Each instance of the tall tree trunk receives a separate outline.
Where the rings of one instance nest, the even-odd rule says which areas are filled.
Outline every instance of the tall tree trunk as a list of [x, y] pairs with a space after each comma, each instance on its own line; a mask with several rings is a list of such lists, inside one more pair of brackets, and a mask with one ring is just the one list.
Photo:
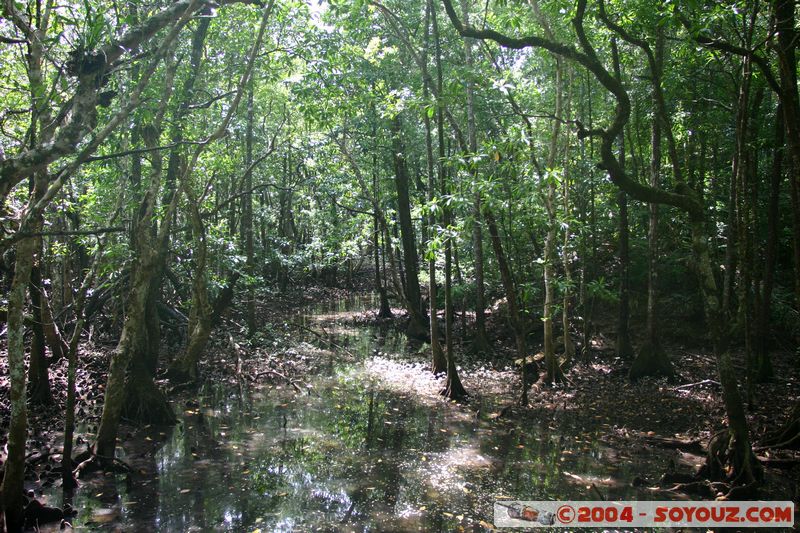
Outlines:
[[[144, 332], [146, 306], [150, 288], [150, 282], [158, 267], [157, 251], [152, 250], [142, 250], [131, 283], [126, 310], [126, 316], [119, 342], [112, 355], [106, 386], [106, 391], [101, 419], [97, 434], [94, 453], [103, 462], [113, 461], [121, 414], [125, 411], [132, 414], [140, 409], [146, 409], [148, 413], [135, 413], [141, 415], [152, 415], [151, 419], [160, 423], [174, 422], [174, 417], [165, 398], [155, 386], [151, 377], [144, 372], [142, 365], [132, 365], [132, 360], [147, 349]], [[136, 393], [141, 401], [135, 405], [128, 404], [130, 387], [136, 387]], [[144, 221], [140, 226], [144, 226], [143, 231], [150, 232], [150, 225]], [[132, 373], [128, 377], [129, 367]]]
[[408, 170], [405, 158], [405, 148], [402, 138], [402, 130], [399, 117], [395, 117], [392, 122], [392, 155], [395, 173], [395, 183], [397, 195], [398, 214], [403, 252], [403, 263], [405, 274], [405, 282], [406, 298], [409, 304], [409, 322], [407, 332], [412, 338], [426, 338], [429, 333], [429, 328], [425, 327], [418, 273], [418, 257], [414, 232], [411, 217]]
[[[373, 246], [374, 262], [375, 286], [379, 296], [379, 307], [378, 318], [390, 318], [392, 314], [388, 299], [387, 289], [384, 283], [385, 279], [385, 257], [383, 262], [384, 268], [381, 268], [381, 258], [384, 254], [381, 253], [381, 242], [380, 238], [381, 234], [377, 213], [373, 211]], [[373, 186], [376, 186], [376, 180], [373, 180]], [[382, 280], [382, 271], [384, 275]]]
[[[704, 469], [707, 476], [713, 479], [728, 478], [740, 483], [749, 484], [761, 478], [762, 470], [752, 451], [744, 405], [739, 391], [737, 375], [730, 355], [728, 323], [722, 313], [722, 307], [717, 295], [717, 285], [708, 248], [705, 218], [690, 215], [693, 249], [697, 259], [701, 289], [704, 301], [704, 308], [709, 325], [714, 354], [728, 420], [728, 429], [723, 434], [723, 439], [713, 440], [709, 445], [708, 460]], [[730, 466], [730, 470], [725, 470], [726, 465]]]
[[[618, 273], [619, 283], [618, 298], [617, 337], [616, 346], [617, 356], [624, 360], [632, 359], [634, 353], [630, 338], [629, 322], [630, 316], [630, 284], [629, 267], [630, 263], [628, 205], [627, 195], [623, 190], [619, 190], [616, 197], [617, 204], [619, 209], [618, 242]], [[617, 41], [615, 37], [611, 41], [614, 70], [615, 78], [622, 83], [622, 78]], [[619, 136], [619, 164], [624, 172], [626, 164], [625, 135], [624, 129]]]
[[[74, 300], [75, 326], [68, 345], [66, 357], [68, 361], [67, 376], [67, 386], [63, 445], [61, 466], [62, 472], [62, 485], [66, 492], [75, 488], [77, 484], [73, 476], [74, 465], [72, 457], [74, 441], [77, 373], [78, 361], [78, 345], [86, 321], [85, 310], [86, 299], [89, 290], [95, 280], [106, 241], [99, 242], [91, 264], [78, 290]], [[120, 194], [118, 208], [112, 220], [115, 220], [124, 196]]]
[[502, 282], [508, 305], [509, 317], [514, 334], [517, 356], [520, 361], [522, 388], [521, 386], [520, 404], [524, 406], [528, 405], [528, 380], [530, 379], [527, 375], [528, 368], [527, 353], [527, 327], [521, 315], [517, 299], [516, 287], [514, 282], [512, 273], [505, 255], [494, 215], [488, 209], [484, 209], [484, 214], [490, 237], [491, 244], [495, 254]]
[[189, 211], [189, 218], [192, 230], [193, 241], [193, 271], [191, 307], [188, 326], [189, 337], [185, 351], [179, 357], [174, 360], [167, 373], [171, 381], [182, 382], [196, 382], [199, 376], [198, 364], [204, 352], [212, 330], [212, 307], [209, 300], [207, 273], [207, 253], [206, 230], [198, 206], [200, 202], [196, 195], [192, 192], [190, 184], [186, 183], [184, 189], [187, 195]]
[[[466, 397], [467, 393], [460, 379], [455, 361], [453, 334], [452, 264], [453, 245], [449, 234], [445, 241], [445, 288], [445, 352], [447, 364], [446, 384], [441, 393], [447, 398], [459, 401]], [[446, 154], [444, 128], [444, 119], [445, 107], [442, 99], [443, 83], [442, 57], [436, 4], [432, 2], [431, 16], [432, 32], [435, 48], [436, 83], [437, 111], [437, 133], [439, 157], [439, 164], [438, 168], [440, 183], [440, 191], [443, 198], [449, 193], [448, 177], [444, 164]], [[452, 222], [450, 207], [444, 205], [443, 222], [448, 233]]]
[[22, 531], [24, 520], [23, 512], [24, 498], [25, 450], [27, 437], [26, 378], [24, 361], [25, 357], [23, 316], [25, 304], [25, 297], [30, 281], [30, 277], [36, 245], [36, 238], [28, 237], [17, 242], [14, 275], [8, 299], [7, 334], [7, 346], [10, 387], [9, 396], [11, 406], [10, 421], [8, 430], [7, 455], [3, 480], [1, 487], [6, 528], [10, 532]]
[[794, 235], [793, 244], [795, 273], [794, 278], [795, 300], [796, 308], [800, 309], [800, 96], [798, 92], [797, 65], [796, 51], [798, 44], [798, 35], [795, 25], [796, 0], [773, 0], [773, 9], [776, 25], [778, 45], [776, 49], [778, 61], [781, 90], [779, 95], [783, 111], [787, 142], [790, 152], [792, 168], [792, 175], [790, 186], [793, 210], [793, 223]]
[[[379, 216], [382, 216], [378, 209], [373, 208], [372, 212], [373, 218], [373, 243], [374, 257], [375, 285], [379, 298], [379, 305], [378, 318], [391, 318], [393, 315], [388, 298], [388, 290], [386, 281], [386, 255], [384, 251], [382, 254], [381, 239], [383, 233], [380, 225]], [[378, 156], [378, 149], [377, 144], [373, 150], [372, 159], [372, 194], [371, 199], [373, 206], [379, 205], [379, 179]], [[372, 133], [376, 143], [378, 142], [377, 129], [377, 120], [374, 116]]]
[[[658, 334], [658, 272], [659, 256], [658, 243], [659, 205], [651, 202], [648, 206], [649, 213], [648, 232], [647, 314], [646, 338], [631, 366], [628, 377], [633, 381], [646, 376], [674, 376], [672, 365], [660, 342]], [[661, 188], [661, 165], [662, 119], [658, 110], [652, 123], [651, 136], [651, 155], [649, 185], [653, 188]], [[656, 43], [655, 62], [651, 67], [654, 86], [652, 98], [655, 109], [659, 109], [659, 88], [654, 85], [660, 82], [663, 66], [664, 32], [659, 30]]]
[[772, 294], [774, 287], [774, 277], [776, 268], [778, 241], [780, 230], [779, 202], [781, 183], [783, 179], [783, 165], [785, 145], [785, 127], [783, 123], [783, 111], [779, 104], [775, 119], [775, 127], [773, 145], [773, 158], [771, 172], [769, 198], [767, 208], [767, 233], [764, 254], [763, 282], [760, 291], [760, 301], [759, 312], [756, 318], [755, 345], [755, 357], [754, 380], [758, 382], [765, 382], [772, 378], [774, 373], [770, 356], [770, 321], [772, 305]]
[[[482, 195], [479, 187], [476, 163], [470, 162], [471, 185], [473, 198], [472, 211], [473, 224], [472, 229], [473, 252], [474, 257], [475, 293], [475, 314], [476, 318], [472, 349], [475, 353], [484, 354], [491, 352], [491, 347], [486, 333], [485, 318], [486, 303], [485, 298], [484, 261], [482, 226], [483, 217], [482, 212]], [[469, 154], [468, 161], [478, 153], [477, 136], [474, 105], [474, 90], [471, 77], [467, 76], [466, 82], [467, 120]], [[473, 68], [472, 39], [464, 38], [465, 63], [468, 70]], [[460, 0], [465, 23], [469, 24], [468, 7], [466, 0]], [[438, 32], [435, 36], [437, 47], [440, 47]], [[442, 94], [440, 89], [437, 94]]]
[[[447, 360], [439, 339], [437, 286], [436, 279], [436, 250], [434, 246], [430, 246], [428, 252], [429, 298], [430, 333], [431, 354], [432, 358], [431, 367], [433, 373], [438, 374], [447, 371]], [[434, 234], [438, 232], [436, 214], [432, 207], [435, 197], [434, 158], [432, 136], [432, 127], [429, 113], [424, 112], [425, 139], [426, 145], [427, 185], [427, 198], [429, 206], [428, 223], [431, 245], [435, 242]], [[429, 44], [429, 33], [430, 13], [434, 7], [431, 0], [426, 2], [424, 55], [426, 67]], [[426, 81], [423, 88], [423, 98], [426, 102], [429, 98], [430, 91]], [[440, 174], [443, 170], [443, 166], [436, 164]], [[425, 74], [424, 79], [430, 79]]]
[[[37, 238], [36, 248], [29, 287], [31, 303], [31, 312], [33, 317], [29, 364], [30, 400], [32, 404], [43, 406], [52, 405], [53, 399], [50, 384], [48, 366], [45, 350], [46, 344], [43, 323], [43, 296], [41, 290], [42, 286], [41, 263], [43, 256], [42, 252], [41, 239]], [[40, 228], [42, 224], [37, 224]]]
[[[583, 261], [583, 267], [581, 271], [581, 280], [580, 295], [583, 320], [582, 336], [583, 356], [587, 362], [591, 356], [592, 336], [592, 329], [595, 296], [589, 292], [589, 284], [594, 280], [597, 251], [597, 233], [595, 197], [596, 193], [594, 168], [592, 167], [589, 172], [588, 202], [589, 206], [588, 221], [584, 221], [584, 227], [588, 227], [588, 235], [584, 235], [582, 242], [583, 251], [582, 256], [589, 259]], [[593, 95], [591, 79], [587, 72], [586, 94], [587, 112], [587, 120], [590, 128], [594, 127], [593, 114]], [[591, 135], [588, 139], [589, 151], [589, 160], [595, 159], [594, 139]]]
[[[169, 231], [174, 219], [174, 207], [169, 208], [160, 222], [161, 227], [168, 228], [166, 233], [160, 233], [159, 225], [149, 213], [153, 213], [163, 173], [163, 162], [160, 154], [156, 152], [150, 156], [150, 189], [142, 201], [139, 212], [143, 217], [138, 222], [134, 232], [131, 247], [136, 255], [143, 256], [145, 251], [151, 252], [152, 265], [147, 260], [133, 264], [132, 283], [140, 276], [135, 268], [144, 264], [146, 279], [141, 281], [145, 296], [142, 323], [132, 325], [131, 334], [137, 338], [130, 344], [135, 350], [131, 355], [125, 386], [122, 415], [132, 420], [148, 423], [173, 423], [174, 416], [166, 398], [156, 385], [154, 381], [158, 366], [161, 341], [161, 327], [158, 309], [164, 275], [166, 257], [169, 252]], [[172, 206], [177, 176], [181, 172], [182, 158], [171, 159], [166, 175], [162, 206]], [[161, 129], [161, 121], [157, 119], [143, 128], [142, 138], [146, 147], [152, 150], [158, 145]], [[146, 223], [151, 225], [146, 233], [138, 226]], [[160, 112], [164, 110], [170, 97], [166, 96]], [[164, 235], [163, 240], [156, 237], [160, 234]]]
[[[254, 283], [255, 268], [253, 225], [253, 200], [252, 195], [253, 183], [252, 170], [251, 166], [253, 157], [253, 131], [254, 113], [253, 100], [254, 85], [252, 81], [248, 88], [246, 114], [247, 112], [245, 142], [245, 159], [246, 171], [243, 185], [245, 193], [242, 198], [242, 215], [241, 224], [244, 250], [246, 259], [245, 264], [245, 271], [248, 277], [247, 292], [246, 324], [248, 329], [248, 333], [251, 337], [256, 330], [255, 281]], [[205, 235], [203, 235], [203, 244], [205, 247]], [[193, 220], [192, 227], [197, 226]], [[200, 227], [204, 228], [201, 220]]]
[[546, 188], [544, 200], [548, 221], [544, 247], [544, 280], [545, 298], [543, 312], [543, 332], [545, 373], [544, 377], [545, 383], [559, 383], [565, 381], [555, 350], [554, 327], [553, 323], [555, 312], [555, 296], [554, 292], [556, 257], [556, 236], [557, 226], [555, 206], [556, 202], [556, 166], [558, 162], [558, 156], [563, 106], [563, 72], [561, 59], [556, 57], [555, 82], [556, 87], [554, 121], [553, 119], [546, 173]]
[[[10, 414], [7, 445], [7, 454], [0, 493], [5, 521], [5, 526], [10, 533], [21, 531], [24, 525], [24, 498], [25, 456], [27, 436], [27, 383], [25, 371], [24, 318], [26, 294], [31, 282], [31, 274], [37, 254], [41, 254], [41, 240], [36, 237], [24, 237], [17, 243], [13, 278], [8, 296], [7, 331], [7, 351], [9, 386]], [[42, 70], [44, 53], [42, 36], [47, 33], [49, 27], [50, 5], [43, 11], [38, 8], [35, 17], [31, 16], [25, 28], [19, 28], [29, 33], [27, 59], [31, 116], [30, 125], [31, 149], [52, 139], [51, 114], [46, 100], [48, 93]], [[28, 204], [21, 214], [20, 220], [30, 220], [27, 226], [23, 225], [19, 230], [34, 233], [42, 230], [41, 212], [36, 210], [35, 205], [43, 198], [48, 187], [48, 171], [46, 166], [33, 174]], [[0, 204], [4, 206], [7, 190], [2, 196]], [[43, 351], [43, 340], [39, 338], [40, 344]]]
[[[566, 141], [563, 157], [563, 173], [561, 189], [563, 208], [563, 220], [561, 224], [564, 233], [563, 240], [563, 246], [561, 254], [564, 279], [562, 294], [562, 322], [564, 353], [565, 363], [573, 360], [576, 353], [575, 343], [572, 339], [571, 332], [570, 318], [572, 309], [573, 293], [572, 265], [573, 255], [571, 244], [572, 240], [572, 210], [570, 196], [571, 187], [569, 157], [570, 142]], [[572, 75], [570, 74], [568, 85], [567, 100], [565, 106], [566, 120], [572, 121]]]

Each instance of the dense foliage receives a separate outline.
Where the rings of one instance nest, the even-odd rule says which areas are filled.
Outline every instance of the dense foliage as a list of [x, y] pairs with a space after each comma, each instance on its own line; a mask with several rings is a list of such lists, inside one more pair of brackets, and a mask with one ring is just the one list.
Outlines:
[[[520, 363], [543, 351], [542, 382], [561, 382], [570, 362], [591, 352], [599, 332], [616, 338], [615, 350], [631, 364], [631, 378], [674, 373], [663, 342], [688, 335], [708, 343], [717, 359], [731, 430], [730, 438], [710, 463], [710, 475], [748, 484], [757, 479], [740, 397], [771, 376], [770, 354], [777, 338], [795, 342], [800, 332], [800, 101], [797, 88], [797, 24], [792, 0], [750, 1], [533, 0], [529, 2], [314, 0], [131, 2], [4, 1], [0, 21], [0, 239], [4, 346], [9, 362], [11, 412], [3, 494], [8, 527], [19, 527], [26, 438], [26, 401], [49, 403], [48, 361], [69, 357], [72, 388], [83, 327], [89, 320], [120, 341], [112, 359], [96, 452], [99, 462], [113, 457], [120, 417], [170, 421], [169, 406], [155, 383], [162, 324], [176, 325], [182, 352], [166, 370], [174, 381], [198, 380], [197, 366], [213, 328], [230, 302], [244, 312], [251, 335], [257, 330], [254, 301], [294, 283], [350, 284], [361, 270], [372, 269], [385, 313], [393, 296], [409, 315], [409, 335], [433, 341], [433, 366], [448, 373], [447, 396], [463, 396], [454, 362], [454, 316], [475, 321], [473, 348], [491, 360], [483, 314], [504, 310]], [[746, 371], [734, 370], [729, 357], [732, 345], [745, 351]], [[428, 317], [445, 308], [441, 344], [438, 323]]]

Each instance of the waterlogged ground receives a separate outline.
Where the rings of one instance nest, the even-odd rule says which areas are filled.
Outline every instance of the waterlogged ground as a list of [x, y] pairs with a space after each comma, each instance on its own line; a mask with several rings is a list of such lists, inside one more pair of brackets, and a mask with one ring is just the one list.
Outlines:
[[[568, 412], [538, 421], [496, 414], [512, 397], [510, 372], [481, 369], [463, 372], [466, 385], [476, 391], [494, 390], [495, 394], [478, 394], [466, 407], [445, 402], [436, 394], [442, 383], [426, 372], [425, 355], [406, 348], [404, 337], [391, 329], [356, 325], [353, 320], [365, 303], [351, 300], [295, 317], [305, 330], [292, 329], [296, 346], [288, 350], [289, 356], [318, 358], [315, 374], [291, 384], [212, 383], [202, 388], [198, 398], [176, 404], [181, 422], [174, 428], [142, 428], [122, 442], [123, 457], [135, 470], [132, 475], [118, 474], [85, 481], [72, 502], [79, 514], [73, 521], [74, 529], [112, 531], [485, 531], [493, 522], [493, 502], [499, 498], [524, 499], [655, 499], [645, 484], [634, 480], [644, 472], [662, 472], [675, 453], [656, 449], [623, 449], [607, 445], [608, 425], [572, 423]], [[60, 489], [53, 489], [48, 504], [62, 505]]]

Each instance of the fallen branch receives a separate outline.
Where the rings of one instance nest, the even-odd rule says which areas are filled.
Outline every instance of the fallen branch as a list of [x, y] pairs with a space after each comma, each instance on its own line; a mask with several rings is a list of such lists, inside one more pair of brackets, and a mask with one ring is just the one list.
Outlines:
[[711, 384], [718, 386], [721, 384], [714, 380], [706, 379], [695, 383], [691, 383], [672, 388], [671, 391], [675, 391], [688, 389], [696, 386], [700, 386], [704, 385]]
[[598, 496], [601, 501], [606, 501], [606, 498], [594, 483], [591, 483], [591, 488], [596, 495]]
[[766, 466], [789, 470], [793, 469], [800, 464], [800, 458], [787, 458], [769, 457], [761, 455], [757, 455], [756, 457], [760, 462]]
[[308, 327], [298, 323], [293, 322], [289, 324], [298, 328], [313, 334], [325, 342], [326, 342], [332, 347], [336, 349], [344, 352], [348, 355], [354, 358], [358, 358], [354, 354], [345, 348], [326, 337], [327, 336], [316, 331]]
[[701, 454], [705, 454], [705, 448], [699, 439], [689, 440], [667, 437], [648, 435], [644, 433], [639, 433], [639, 436], [649, 444], [666, 448], [681, 450], [690, 453]]
[[298, 393], [302, 393], [302, 388], [298, 386], [295, 380], [276, 370], [272, 369], [268, 369], [258, 374], [259, 377], [263, 375], [270, 374], [278, 377], [284, 380], [294, 388]]

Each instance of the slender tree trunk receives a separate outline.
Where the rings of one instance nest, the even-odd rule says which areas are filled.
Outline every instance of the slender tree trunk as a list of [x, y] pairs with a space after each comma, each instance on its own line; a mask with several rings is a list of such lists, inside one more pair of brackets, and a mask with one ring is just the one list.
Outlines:
[[792, 168], [792, 177], [790, 184], [793, 212], [793, 223], [794, 235], [793, 244], [795, 273], [794, 278], [795, 301], [796, 307], [800, 310], [800, 96], [798, 92], [797, 65], [796, 51], [798, 44], [798, 35], [795, 25], [796, 0], [773, 0], [773, 10], [776, 22], [778, 47], [776, 47], [781, 87], [780, 99], [784, 116], [784, 123]]
[[756, 318], [754, 382], [765, 382], [772, 378], [774, 373], [770, 356], [770, 321], [772, 305], [772, 294], [774, 287], [774, 278], [776, 267], [778, 243], [778, 236], [780, 232], [779, 202], [781, 183], [783, 179], [783, 165], [785, 145], [785, 127], [783, 123], [783, 112], [780, 105], [776, 114], [769, 198], [767, 208], [767, 233], [764, 254], [763, 280], [761, 290], [759, 312]]
[[565, 381], [555, 350], [554, 327], [555, 292], [554, 288], [556, 259], [556, 237], [557, 225], [555, 208], [556, 200], [556, 166], [558, 162], [558, 152], [559, 146], [563, 105], [563, 72], [561, 59], [556, 58], [556, 70], [555, 83], [556, 87], [555, 106], [555, 118], [552, 122], [551, 138], [547, 163], [546, 188], [544, 201], [548, 219], [544, 248], [544, 280], [545, 298], [543, 312], [543, 327], [545, 372], [544, 379], [546, 383], [559, 383]]
[[[617, 324], [617, 356], [624, 360], [632, 359], [634, 353], [630, 338], [629, 324], [630, 314], [630, 302], [629, 298], [630, 288], [629, 266], [630, 262], [629, 239], [628, 201], [627, 195], [623, 190], [619, 190], [616, 197], [619, 213], [618, 260], [619, 296]], [[618, 81], [622, 81], [621, 70], [617, 42], [615, 38], [611, 41], [615, 76]], [[619, 164], [624, 172], [626, 164], [625, 141], [625, 133], [623, 129], [619, 137]]]
[[[41, 264], [43, 256], [42, 252], [41, 239], [37, 238], [36, 248], [29, 287], [31, 303], [31, 313], [33, 317], [29, 364], [30, 400], [32, 404], [43, 406], [52, 405], [53, 399], [50, 384], [48, 366], [45, 350], [46, 344], [43, 323], [44, 318], [43, 307]], [[37, 224], [40, 229], [42, 224]]]
[[[253, 200], [252, 195], [253, 181], [251, 165], [253, 156], [253, 130], [254, 114], [253, 99], [254, 85], [251, 80], [247, 95], [245, 146], [245, 163], [247, 170], [244, 177], [244, 189], [245, 193], [242, 198], [242, 235], [246, 260], [245, 265], [245, 270], [248, 277], [247, 284], [247, 298], [246, 323], [249, 335], [252, 336], [256, 330], [255, 284], [254, 280], [255, 272], [255, 267], [253, 225]], [[196, 225], [194, 220], [192, 224], [193, 230]], [[203, 246], [205, 246], [205, 236], [203, 236]], [[204, 228], [201, 220], [200, 227]]]
[[188, 328], [189, 338], [186, 348], [182, 355], [174, 360], [167, 374], [171, 380], [179, 382], [196, 382], [199, 376], [198, 364], [204, 352], [212, 330], [212, 307], [209, 300], [207, 273], [207, 255], [206, 230], [198, 207], [199, 201], [195, 194], [191, 191], [191, 187], [188, 183], [183, 186], [187, 194], [189, 210], [189, 218], [192, 230], [193, 242], [193, 255], [192, 306], [190, 311]]
[[[379, 216], [382, 216], [378, 209], [373, 207], [372, 213], [373, 217], [373, 239], [375, 279], [375, 285], [379, 298], [379, 305], [378, 318], [392, 318], [392, 313], [388, 298], [388, 293], [386, 281], [386, 254], [384, 250], [382, 253], [381, 242], [382, 231], [380, 225]], [[379, 187], [378, 148], [376, 144], [373, 150], [372, 161], [372, 192], [371, 203], [375, 206], [379, 205]], [[373, 138], [377, 144], [377, 138], [377, 119], [374, 119], [372, 132]], [[376, 110], [372, 109], [373, 115]]]
[[[384, 280], [382, 280], [381, 257], [381, 251], [380, 236], [381, 232], [378, 220], [378, 215], [373, 210], [373, 239], [375, 282], [376, 290], [379, 296], [379, 306], [378, 318], [390, 318], [392, 314], [389, 304], [386, 286], [384, 285], [385, 277], [385, 267], [384, 270]], [[373, 186], [375, 186], [377, 180], [373, 180]], [[384, 260], [384, 268], [385, 266], [385, 258]]]
[[[584, 249], [583, 257], [589, 259], [584, 261], [581, 273], [581, 303], [583, 319], [582, 338], [584, 360], [588, 360], [591, 354], [592, 332], [592, 326], [594, 310], [594, 295], [589, 292], [589, 284], [594, 280], [597, 251], [597, 235], [595, 193], [595, 172], [593, 166], [589, 172], [589, 179], [588, 202], [589, 206], [588, 223], [583, 225], [590, 231], [584, 237], [582, 245]], [[593, 118], [593, 95], [591, 79], [587, 71], [586, 95], [588, 128], [592, 128], [594, 123]], [[594, 139], [591, 135], [588, 139], [590, 161], [595, 158], [594, 145]]]
[[[563, 221], [561, 225], [564, 231], [562, 254], [562, 265], [564, 272], [564, 278], [562, 300], [562, 325], [565, 363], [573, 360], [576, 353], [575, 344], [571, 337], [570, 317], [572, 309], [573, 292], [572, 263], [573, 258], [571, 245], [572, 239], [572, 210], [570, 196], [571, 187], [569, 157], [570, 142], [566, 141], [563, 159], [562, 196], [563, 208]], [[572, 75], [568, 82], [569, 89], [565, 107], [567, 120], [571, 120], [572, 116], [571, 107]]]
[[[658, 245], [659, 207], [658, 203], [651, 203], [647, 206], [649, 211], [648, 234], [647, 314], [646, 338], [630, 368], [629, 377], [632, 381], [647, 376], [674, 376], [672, 365], [660, 342], [658, 332], [658, 275], [659, 253]], [[651, 156], [649, 185], [653, 188], [661, 188], [661, 168], [662, 118], [658, 111], [652, 123], [651, 136]], [[651, 74], [654, 83], [653, 96], [653, 107], [660, 110], [659, 87], [655, 85], [660, 83], [663, 66], [664, 32], [660, 30], [657, 37], [654, 70]]]
[[[439, 339], [438, 308], [436, 274], [436, 250], [432, 245], [428, 251], [429, 301], [430, 328], [432, 363], [431, 368], [434, 375], [447, 371], [447, 360]], [[434, 158], [432, 136], [432, 127], [429, 113], [424, 112], [425, 139], [426, 143], [427, 185], [427, 199], [429, 204], [428, 225], [431, 243], [435, 243], [434, 232], [438, 232], [436, 214], [433, 209], [433, 204], [435, 197]], [[431, 10], [435, 8], [430, 0], [426, 4], [424, 58], [427, 66], [427, 55], [429, 44], [429, 21]], [[423, 97], [426, 102], [429, 98], [430, 91], [426, 81], [423, 88]], [[443, 167], [437, 163], [437, 168], [441, 174]], [[425, 81], [429, 78], [426, 74]]]
[[[449, 234], [445, 241], [445, 352], [447, 363], [447, 371], [445, 388], [440, 392], [447, 398], [458, 401], [466, 397], [467, 393], [460, 379], [455, 361], [453, 337], [452, 265], [453, 248], [451, 238]], [[432, 34], [434, 41], [435, 49], [437, 112], [437, 135], [438, 139], [440, 191], [443, 198], [449, 193], [448, 177], [444, 164], [446, 154], [445, 147], [444, 124], [444, 102], [442, 101], [443, 81], [441, 46], [437, 16], [436, 3], [431, 3], [431, 12]], [[449, 206], [444, 206], [443, 221], [445, 228], [448, 232], [452, 221]]]
[[502, 246], [497, 224], [491, 211], [485, 209], [484, 214], [490, 237], [491, 244], [494, 251], [507, 301], [510, 321], [514, 333], [517, 357], [520, 361], [522, 386], [520, 400], [520, 405], [527, 406], [528, 402], [528, 382], [530, 378], [526, 375], [528, 370], [527, 351], [527, 328], [521, 315], [517, 299], [516, 286]]
[[[476, 164], [470, 162], [470, 170], [472, 181], [472, 193], [473, 197], [472, 212], [473, 223], [472, 234], [474, 261], [475, 289], [475, 308], [476, 318], [472, 349], [475, 353], [484, 354], [491, 352], [491, 347], [486, 333], [485, 314], [486, 303], [485, 298], [484, 261], [482, 226], [483, 217], [482, 212], [482, 195], [479, 188]], [[471, 78], [467, 77], [466, 83], [468, 144], [469, 144], [470, 157], [476, 155], [478, 150], [474, 105], [474, 90]], [[465, 63], [468, 70], [473, 68], [472, 39], [464, 38]], [[461, 0], [461, 5], [465, 23], [469, 23], [467, 1]], [[437, 49], [439, 46], [439, 38], [437, 33], [436, 38]], [[437, 94], [442, 94], [440, 89]]]
[[[25, 458], [27, 435], [27, 383], [25, 370], [24, 317], [26, 294], [31, 282], [31, 275], [37, 253], [41, 254], [41, 240], [36, 237], [26, 237], [17, 242], [14, 274], [8, 295], [7, 332], [7, 351], [10, 410], [7, 444], [7, 454], [0, 493], [6, 529], [10, 532], [22, 531], [24, 524], [24, 496]], [[42, 64], [44, 55], [41, 36], [45, 35], [49, 26], [50, 7], [43, 12], [37, 11], [35, 19], [31, 18], [29, 26], [35, 37], [29, 40], [27, 57], [31, 110], [31, 148], [35, 148], [38, 140], [45, 144], [53, 138], [48, 125], [51, 117], [47, 102], [47, 88], [43, 80]], [[42, 224], [41, 214], [36, 212], [35, 205], [44, 195], [48, 187], [47, 166], [33, 174], [33, 185], [31, 189], [28, 204], [21, 214], [21, 221], [33, 215], [29, 226], [25, 229], [34, 233], [41, 230]], [[0, 204], [5, 205], [5, 193]]]
[[405, 159], [405, 148], [402, 139], [402, 132], [400, 120], [397, 116], [392, 122], [392, 156], [394, 164], [398, 211], [403, 252], [403, 262], [405, 274], [405, 282], [406, 298], [409, 304], [409, 314], [408, 335], [414, 338], [425, 338], [429, 333], [429, 328], [425, 328], [418, 274], [418, 258], [415, 237], [411, 218], [408, 171]]
[[8, 296], [7, 339], [8, 362], [10, 386], [9, 397], [11, 405], [10, 421], [8, 430], [7, 455], [2, 486], [3, 508], [5, 516], [5, 526], [9, 532], [22, 531], [24, 520], [23, 512], [24, 498], [25, 450], [27, 437], [26, 378], [24, 361], [25, 357], [23, 318], [26, 292], [30, 282], [30, 277], [36, 245], [36, 238], [24, 238], [17, 243], [14, 275]]
[[[78, 345], [86, 321], [85, 308], [87, 294], [96, 277], [104, 247], [105, 240], [97, 245], [92, 263], [82, 282], [74, 301], [75, 326], [68, 345], [67, 356], [68, 363], [67, 374], [67, 392], [65, 412], [64, 437], [61, 466], [62, 470], [62, 485], [66, 493], [74, 488], [77, 484], [73, 476], [74, 465], [72, 457], [74, 440], [76, 396], [76, 384], [78, 361]], [[124, 196], [120, 195], [120, 204]]]

